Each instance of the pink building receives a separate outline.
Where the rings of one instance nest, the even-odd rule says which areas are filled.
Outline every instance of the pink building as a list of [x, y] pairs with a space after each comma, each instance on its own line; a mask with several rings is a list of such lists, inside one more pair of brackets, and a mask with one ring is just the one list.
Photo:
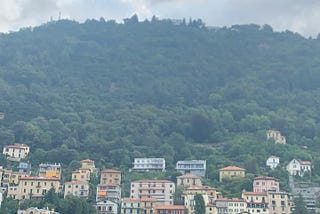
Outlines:
[[256, 177], [253, 182], [253, 191], [256, 192], [266, 192], [270, 190], [278, 192], [280, 191], [279, 182], [279, 180], [273, 177], [263, 176], [258, 176], [260, 177]]

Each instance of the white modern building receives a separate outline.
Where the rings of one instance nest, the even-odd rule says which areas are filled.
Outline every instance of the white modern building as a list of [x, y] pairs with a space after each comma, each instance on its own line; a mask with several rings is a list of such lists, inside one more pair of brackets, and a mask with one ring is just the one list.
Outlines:
[[182, 173], [183, 174], [192, 174], [197, 176], [204, 177], [206, 172], [206, 160], [186, 160], [184, 161], [178, 161], [176, 164], [176, 170]]
[[279, 157], [275, 156], [270, 156], [267, 160], [266, 162], [266, 166], [270, 167], [272, 170], [276, 168], [280, 163], [280, 161]]
[[309, 161], [303, 161], [295, 159], [291, 160], [289, 164], [288, 164], [286, 168], [290, 175], [294, 175], [305, 176], [303, 175], [307, 172], [310, 172], [311, 174], [311, 162]]
[[165, 171], [165, 159], [163, 158], [135, 158], [133, 164], [135, 166], [131, 169], [134, 171], [142, 172], [157, 171]]

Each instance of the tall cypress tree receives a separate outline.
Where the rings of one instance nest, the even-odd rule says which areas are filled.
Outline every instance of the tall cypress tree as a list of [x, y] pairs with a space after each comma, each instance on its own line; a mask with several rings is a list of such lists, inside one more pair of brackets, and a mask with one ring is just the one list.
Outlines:
[[196, 194], [194, 198], [195, 202], [195, 214], [205, 214], [205, 203], [202, 195], [198, 194]]

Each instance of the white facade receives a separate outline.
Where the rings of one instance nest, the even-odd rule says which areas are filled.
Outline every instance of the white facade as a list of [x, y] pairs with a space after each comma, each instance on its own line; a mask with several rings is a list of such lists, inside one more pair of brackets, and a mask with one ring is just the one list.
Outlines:
[[149, 198], [154, 198], [157, 200], [157, 204], [160, 205], [173, 205], [173, 195], [175, 191], [175, 184], [172, 182], [168, 180], [139, 180], [131, 182], [131, 185], [130, 198], [134, 199]]
[[118, 204], [114, 202], [106, 200], [104, 201], [100, 201], [96, 203], [96, 208], [97, 214], [118, 214]]
[[197, 176], [204, 177], [206, 172], [206, 160], [186, 160], [184, 161], [178, 161], [176, 164], [176, 170], [182, 173], [183, 174], [192, 174]]
[[7, 156], [7, 159], [14, 161], [19, 161], [23, 158], [24, 158], [28, 155], [30, 151], [30, 147], [28, 145], [24, 144], [13, 144], [15, 145], [10, 145], [4, 146], [3, 150], [3, 154]]
[[270, 156], [267, 160], [266, 162], [266, 166], [270, 167], [272, 170], [276, 168], [280, 163], [280, 161], [279, 157], [275, 156]]
[[135, 158], [134, 161], [132, 170], [137, 171], [143, 172], [154, 171], [165, 171], [165, 159], [163, 158]]
[[293, 159], [287, 166], [286, 168], [290, 175], [296, 175], [303, 176], [305, 172], [311, 172], [311, 163], [308, 161], [302, 161], [295, 159]]

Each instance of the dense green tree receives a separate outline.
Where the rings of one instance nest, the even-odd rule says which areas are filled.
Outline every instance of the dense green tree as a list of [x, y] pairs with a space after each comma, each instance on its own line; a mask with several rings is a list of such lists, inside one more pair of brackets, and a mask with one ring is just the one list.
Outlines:
[[202, 195], [201, 194], [197, 194], [194, 196], [195, 206], [195, 214], [205, 214], [206, 210], [205, 209], [205, 203]]

